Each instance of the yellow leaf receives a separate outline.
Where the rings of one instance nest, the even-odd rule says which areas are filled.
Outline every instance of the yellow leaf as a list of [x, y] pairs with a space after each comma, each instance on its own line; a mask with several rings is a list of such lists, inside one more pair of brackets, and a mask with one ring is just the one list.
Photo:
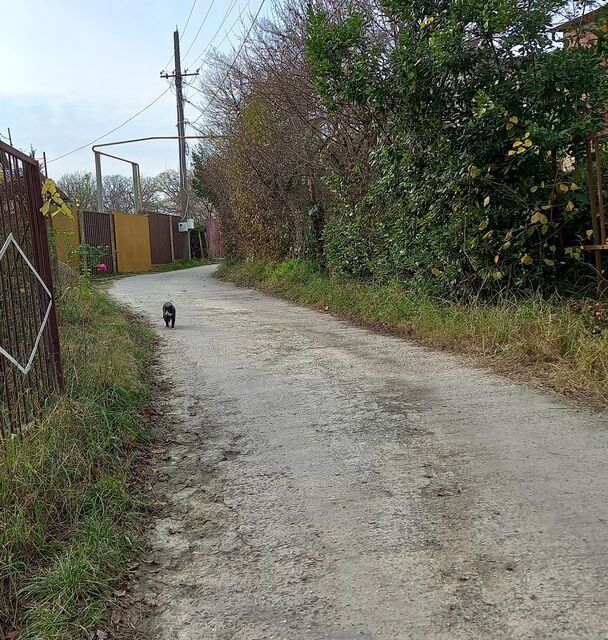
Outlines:
[[530, 265], [533, 263], [533, 259], [529, 254], [525, 254], [521, 259], [522, 264], [526, 265]]
[[547, 266], [553, 267], [555, 264], [556, 263], [552, 260], [547, 258], [545, 258], [544, 261]]
[[512, 156], [515, 155], [515, 152], [512, 148], [510, 151], [509, 149], [508, 156]]
[[526, 148], [522, 146], [517, 149], [517, 154], [520, 154], [525, 152], [526, 150]]
[[518, 124], [519, 121], [517, 117], [515, 116], [514, 116], [510, 118], [510, 122], [512, 122], [514, 124]]
[[435, 277], [439, 277], [441, 275], [441, 271], [437, 268], [436, 267], [432, 269], [432, 273]]
[[570, 212], [574, 210], [575, 208], [575, 206], [573, 202], [571, 201], [570, 200], [566, 206], [566, 211]]
[[495, 231], [491, 230], [484, 235], [482, 239], [485, 240], [487, 240], [491, 238], [494, 232]]
[[524, 136], [525, 140], [526, 139], [530, 137], [530, 132], [526, 132]]
[[548, 224], [543, 224], [541, 228], [541, 231], [542, 235], [545, 235], [547, 232], [549, 228]]
[[506, 128], [507, 130], [511, 130], [513, 127], [514, 126], [513, 123], [510, 122], [506, 124]]
[[569, 189], [568, 185], [564, 184], [559, 184], [558, 187], [559, 191], [563, 193], [567, 192]]
[[518, 139], [513, 143], [513, 147], [516, 148], [521, 146], [522, 144], [521, 140]]
[[502, 279], [503, 275], [500, 271], [495, 271], [492, 273], [492, 277], [496, 280], [498, 280]]
[[483, 202], [484, 206], [485, 207], [489, 206], [490, 202], [490, 196], [486, 196]]
[[526, 139], [524, 142], [524, 146], [528, 148], [532, 146], [533, 143], [532, 142], [530, 139]]
[[50, 202], [46, 201], [48, 202], [45, 202], [41, 209], [41, 213], [46, 216], [48, 216], [50, 211]]
[[505, 251], [509, 249], [511, 245], [512, 244], [508, 241], [504, 243], [503, 244], [501, 247], [501, 251]]
[[489, 220], [487, 217], [479, 226], [479, 230], [481, 231], [488, 227], [489, 221]]
[[494, 263], [497, 264], [498, 264], [499, 260], [500, 260], [500, 256], [498, 255], [496, 255], [494, 259]]
[[538, 186], [533, 186], [530, 188], [530, 192], [532, 193], [536, 193], [538, 190]]
[[577, 184], [573, 183], [570, 185], [570, 189], [573, 191], [575, 191], [579, 188]]
[[509, 241], [512, 240], [513, 236], [512, 230], [509, 230], [505, 236], [505, 241]]
[[590, 239], [592, 238], [594, 233], [592, 228], [585, 231], [587, 238]]
[[548, 219], [546, 215], [540, 212], [535, 212], [531, 217], [531, 223], [542, 223], [540, 224], [545, 225], [548, 223]]

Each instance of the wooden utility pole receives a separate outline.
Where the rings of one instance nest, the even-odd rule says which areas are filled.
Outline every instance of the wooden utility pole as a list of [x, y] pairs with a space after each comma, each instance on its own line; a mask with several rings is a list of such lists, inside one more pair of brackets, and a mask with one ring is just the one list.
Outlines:
[[180, 183], [180, 198], [181, 218], [183, 222], [187, 216], [187, 174], [186, 153], [185, 130], [183, 86], [183, 78], [187, 76], [198, 76], [198, 71], [192, 73], [182, 72], [181, 66], [179, 30], [174, 30], [174, 48], [175, 68], [173, 74], [161, 73], [161, 77], [166, 79], [175, 78], [177, 116], [178, 143], [179, 157]]

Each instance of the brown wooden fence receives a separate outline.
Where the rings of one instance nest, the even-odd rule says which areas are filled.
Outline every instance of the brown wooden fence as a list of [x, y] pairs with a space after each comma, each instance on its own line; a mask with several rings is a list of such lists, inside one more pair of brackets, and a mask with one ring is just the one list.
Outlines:
[[0, 311], [3, 319], [0, 323], [0, 438], [19, 432], [39, 412], [51, 394], [61, 389], [63, 383], [59, 340], [45, 217], [41, 213], [41, 178], [37, 161], [0, 142]]

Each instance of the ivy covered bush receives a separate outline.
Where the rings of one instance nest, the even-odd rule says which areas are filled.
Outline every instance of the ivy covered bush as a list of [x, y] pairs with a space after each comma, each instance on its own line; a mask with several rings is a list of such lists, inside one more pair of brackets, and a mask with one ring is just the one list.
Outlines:
[[315, 84], [328, 111], [337, 113], [352, 106], [376, 133], [376, 145], [369, 155], [371, 174], [364, 196], [354, 206], [350, 193], [359, 180], [355, 173], [334, 176], [338, 200], [324, 233], [329, 268], [349, 275], [433, 279], [437, 288], [451, 294], [501, 289], [572, 286], [571, 276], [580, 282], [591, 270], [581, 264], [580, 246], [590, 226], [589, 202], [585, 187], [585, 137], [602, 128], [602, 116], [608, 96], [608, 82], [599, 47], [565, 48], [554, 42], [551, 23], [563, 3], [544, 0], [457, 0], [420, 1], [386, 0], [380, 3], [381, 17], [357, 10], [339, 24], [324, 11], [311, 11], [307, 51]]
[[443, 296], [464, 298], [533, 290], [570, 292], [584, 289], [596, 280], [590, 254], [580, 249], [590, 238], [591, 217], [586, 175], [585, 138], [605, 127], [608, 80], [603, 54], [608, 28], [601, 18], [592, 27], [597, 40], [582, 48], [567, 48], [553, 29], [565, 12], [580, 13], [588, 4], [548, 0], [355, 0], [349, 5], [340, 0], [286, 1], [273, 22], [258, 25], [237, 64], [224, 63], [227, 80], [217, 85], [212, 130], [223, 138], [200, 154], [196, 177], [211, 188], [232, 256], [280, 259], [296, 256], [312, 257], [333, 273], [380, 280], [402, 279], [423, 284]]

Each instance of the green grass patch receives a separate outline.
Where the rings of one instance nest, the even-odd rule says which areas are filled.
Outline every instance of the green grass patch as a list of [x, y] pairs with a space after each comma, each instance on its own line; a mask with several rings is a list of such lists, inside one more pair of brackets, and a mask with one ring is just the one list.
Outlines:
[[579, 396], [600, 406], [606, 406], [608, 398], [608, 309], [594, 301], [574, 301], [557, 297], [549, 300], [536, 296], [496, 303], [461, 304], [433, 297], [401, 281], [380, 284], [328, 276], [309, 261], [298, 260], [276, 263], [249, 261], [233, 263], [226, 261], [218, 269], [218, 276], [243, 286], [253, 287], [317, 309], [327, 310], [346, 319], [401, 335], [411, 336], [429, 345], [475, 357], [500, 371], [562, 393]]
[[107, 606], [112, 593], [138, 549], [137, 531], [140, 515], [128, 488], [130, 470], [137, 447], [147, 438], [141, 413], [149, 398], [148, 366], [153, 352], [154, 333], [125, 317], [107, 297], [83, 283], [60, 288], [58, 306], [67, 393], [51, 402], [45, 416], [25, 428], [23, 439], [11, 438], [0, 452], [0, 634], [18, 630], [20, 640], [88, 638], [107, 622]]
[[172, 263], [160, 265], [154, 265], [150, 271], [155, 273], [180, 270], [193, 268], [210, 264], [213, 264], [213, 262], [208, 260], [193, 259], [191, 260], [185, 260], [179, 261]]

